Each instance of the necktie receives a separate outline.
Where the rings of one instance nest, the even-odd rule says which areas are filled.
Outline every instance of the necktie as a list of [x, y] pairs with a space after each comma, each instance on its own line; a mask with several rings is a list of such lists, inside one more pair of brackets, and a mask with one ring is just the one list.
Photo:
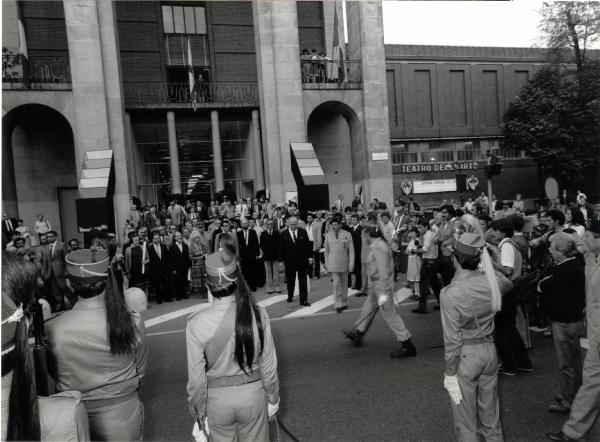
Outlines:
[[248, 245], [248, 231], [246, 230], [245, 229], [244, 234], [245, 244]]
[[54, 253], [55, 245], [57, 243], [52, 243], [51, 248], [51, 257], [52, 257]]
[[156, 244], [155, 243], [155, 248], [158, 256], [159, 258], [160, 260], [161, 258], [161, 250], [160, 245]]
[[294, 231], [292, 231], [293, 242], [296, 243], [296, 232]]
[[12, 222], [11, 224], [10, 220], [7, 220], [5, 221], [7, 228], [8, 231], [12, 231], [13, 230], [12, 226]]

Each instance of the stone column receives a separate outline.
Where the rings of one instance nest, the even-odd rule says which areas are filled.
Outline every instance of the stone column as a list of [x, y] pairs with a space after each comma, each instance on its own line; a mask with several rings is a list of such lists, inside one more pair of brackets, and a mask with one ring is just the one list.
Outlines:
[[262, 151], [260, 132], [259, 110], [252, 110], [252, 130], [254, 149], [255, 177], [254, 181], [255, 187], [255, 193], [265, 189], [264, 175]]
[[168, 142], [169, 144], [169, 158], [171, 177], [171, 192], [174, 194], [181, 194], [182, 192], [179, 163], [178, 149], [176, 132], [175, 117], [174, 112], [170, 111], [167, 114]]
[[225, 189], [221, 146], [219, 122], [219, 116], [217, 110], [212, 110], [211, 115], [212, 143], [213, 149], [214, 176], [215, 180], [215, 192], [219, 192]]

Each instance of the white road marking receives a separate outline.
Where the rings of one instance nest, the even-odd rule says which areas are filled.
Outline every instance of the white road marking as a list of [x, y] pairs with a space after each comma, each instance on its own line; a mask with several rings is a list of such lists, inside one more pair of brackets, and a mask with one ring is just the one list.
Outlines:
[[146, 328], [150, 327], [175, 319], [179, 317], [188, 315], [193, 313], [197, 311], [205, 309], [213, 304], [207, 303], [201, 303], [185, 308], [171, 312], [146, 320], [144, 324]]
[[282, 301], [286, 299], [287, 299], [287, 295], [275, 295], [257, 302], [257, 306], [258, 305], [262, 307], [267, 307], [271, 305]]
[[[311, 315], [329, 306], [334, 304], [334, 295], [329, 295], [316, 302], [312, 303], [310, 307], [304, 307], [294, 312], [283, 317], [285, 318], [292, 318], [306, 316]], [[353, 289], [348, 289], [348, 297], [352, 296], [360, 292]]]

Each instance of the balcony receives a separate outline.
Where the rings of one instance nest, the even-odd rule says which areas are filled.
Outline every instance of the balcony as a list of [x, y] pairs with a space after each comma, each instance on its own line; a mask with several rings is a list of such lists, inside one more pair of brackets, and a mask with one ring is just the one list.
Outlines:
[[197, 84], [191, 93], [189, 83], [149, 83], [125, 82], [124, 87], [125, 104], [127, 108], [207, 108], [248, 107], [254, 108], [259, 107], [258, 84], [254, 82], [238, 82], [234, 83], [220, 82], [214, 82]]
[[301, 56], [300, 61], [300, 67], [302, 75], [302, 85], [303, 89], [325, 89], [329, 90], [346, 89], [362, 89], [362, 72], [360, 60], [338, 60], [318, 59], [302, 58], [306, 56]]
[[14, 54], [7, 51], [3, 51], [2, 60], [2, 90], [38, 90], [42, 91], [57, 90], [71, 90], [71, 83], [70, 62], [68, 56], [39, 56], [31, 57], [28, 63], [29, 74], [26, 82], [23, 73], [27, 71], [27, 67], [23, 63], [23, 57], [18, 54]]

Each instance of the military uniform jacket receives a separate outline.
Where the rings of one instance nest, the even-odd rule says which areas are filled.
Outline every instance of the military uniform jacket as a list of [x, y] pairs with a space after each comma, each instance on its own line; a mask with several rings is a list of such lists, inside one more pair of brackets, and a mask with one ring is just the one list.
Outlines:
[[369, 252], [366, 259], [370, 284], [371, 288], [378, 294], [391, 294], [394, 288], [393, 273], [393, 253], [391, 248], [383, 238], [378, 238], [368, 248]]
[[355, 255], [352, 236], [350, 232], [340, 229], [337, 238], [335, 233], [332, 228], [326, 235], [325, 240], [325, 260], [328, 271], [333, 272], [349, 272], [353, 271]]
[[[485, 274], [479, 271], [458, 270], [451, 283], [443, 289], [440, 295], [441, 313], [445, 351], [446, 368], [445, 373], [450, 376], [456, 375], [460, 359], [462, 347], [465, 339], [482, 338], [489, 338], [493, 342], [491, 335], [494, 331], [494, 313], [492, 309], [492, 291]], [[503, 295], [512, 290], [512, 285], [506, 278], [499, 279], [500, 290]]]
[[138, 390], [140, 379], [144, 376], [147, 359], [147, 347], [145, 341], [144, 322], [138, 314], [132, 314], [138, 333], [138, 344], [133, 354], [112, 355], [108, 338], [104, 294], [87, 299], [81, 299], [69, 310], [47, 322], [47, 337], [51, 356], [49, 365], [50, 373], [56, 381], [58, 392], [73, 390], [81, 392], [83, 400], [110, 399], [128, 396]]
[[[208, 397], [208, 380], [231, 376], [236, 376], [244, 374], [235, 360], [235, 323], [233, 318], [230, 328], [220, 328], [220, 324], [230, 308], [235, 309], [235, 296], [229, 296], [221, 299], [215, 298], [211, 307], [196, 313], [189, 318], [186, 331], [188, 374], [187, 390], [189, 410], [192, 415], [206, 416], [206, 409]], [[264, 346], [261, 354], [259, 349], [258, 329], [255, 322], [253, 331], [255, 339], [255, 346], [253, 370], [259, 370], [261, 380], [271, 403], [276, 403], [279, 398], [279, 386], [277, 370], [277, 359], [268, 316], [265, 308], [259, 307], [264, 334]], [[211, 340], [219, 330], [230, 334], [230, 338], [216, 361], [206, 361], [205, 350]]]

